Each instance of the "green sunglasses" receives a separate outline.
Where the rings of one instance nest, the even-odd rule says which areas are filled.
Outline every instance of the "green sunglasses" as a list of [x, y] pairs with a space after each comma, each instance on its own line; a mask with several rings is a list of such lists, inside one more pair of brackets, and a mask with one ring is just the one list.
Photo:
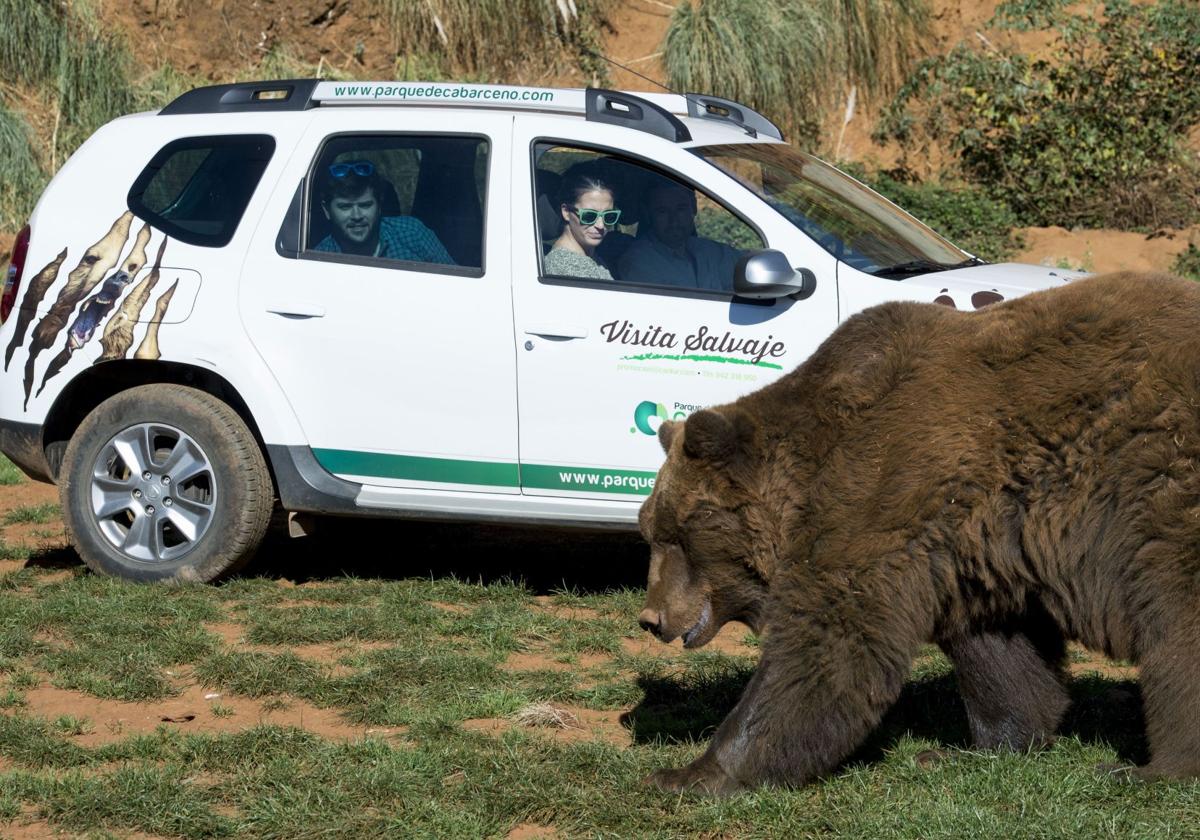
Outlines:
[[598, 218], [602, 218], [604, 224], [608, 227], [612, 227], [616, 226], [620, 218], [622, 210], [617, 209], [613, 209], [605, 211], [600, 211], [592, 209], [574, 207], [573, 211], [577, 216], [581, 225], [586, 227], [595, 224]]

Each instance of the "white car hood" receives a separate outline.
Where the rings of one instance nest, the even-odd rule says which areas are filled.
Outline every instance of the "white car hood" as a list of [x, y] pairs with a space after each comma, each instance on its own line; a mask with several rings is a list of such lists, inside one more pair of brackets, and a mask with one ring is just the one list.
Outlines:
[[948, 281], [958, 286], [969, 285], [998, 290], [1009, 289], [1016, 293], [1023, 293], [1057, 286], [1069, 281], [1089, 276], [1085, 272], [1021, 263], [998, 263], [981, 265], [939, 272], [931, 275], [924, 275], [919, 278], [935, 283], [941, 280]]
[[1030, 292], [1061, 286], [1065, 283], [1088, 276], [1085, 272], [1020, 263], [1001, 263], [980, 265], [914, 276], [900, 281], [914, 293], [918, 287], [930, 290], [928, 295], [917, 293], [914, 297], [931, 300], [960, 309], [976, 309], [983, 305], [1021, 296]]

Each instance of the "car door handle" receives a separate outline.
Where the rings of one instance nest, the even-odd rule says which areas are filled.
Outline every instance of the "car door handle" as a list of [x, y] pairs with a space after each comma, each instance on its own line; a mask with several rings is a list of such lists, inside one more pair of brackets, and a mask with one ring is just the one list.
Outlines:
[[266, 311], [286, 317], [297, 318], [316, 318], [325, 317], [325, 308], [317, 304], [305, 301], [277, 301], [269, 303], [266, 307]]
[[534, 325], [526, 328], [524, 333], [547, 338], [586, 338], [589, 332], [586, 328], [574, 325]]

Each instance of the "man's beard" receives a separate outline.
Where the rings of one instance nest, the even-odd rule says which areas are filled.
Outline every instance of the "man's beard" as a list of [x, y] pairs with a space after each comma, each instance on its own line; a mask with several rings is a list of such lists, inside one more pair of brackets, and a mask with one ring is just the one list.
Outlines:
[[381, 219], [378, 215], [370, 227], [365, 238], [360, 241], [352, 239], [341, 230], [335, 228], [336, 236], [344, 253], [369, 256], [374, 255], [379, 243], [379, 232]]

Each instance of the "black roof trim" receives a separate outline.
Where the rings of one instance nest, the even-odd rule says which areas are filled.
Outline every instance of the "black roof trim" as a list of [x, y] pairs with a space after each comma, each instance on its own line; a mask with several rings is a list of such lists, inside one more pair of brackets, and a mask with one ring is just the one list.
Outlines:
[[783, 141], [782, 131], [772, 121], [741, 103], [705, 94], [689, 93], [685, 95], [688, 106], [689, 117], [717, 120], [724, 122], [731, 122], [744, 129], [753, 136], [761, 134]]
[[[260, 112], [301, 111], [312, 107], [311, 97], [319, 81], [312, 79], [293, 79], [252, 82], [207, 86], [189, 91], [179, 96], [160, 111], [158, 115], [198, 114], [240, 112]], [[264, 93], [283, 92], [282, 98], [264, 98]]]
[[588, 121], [617, 125], [641, 130], [664, 138], [672, 142], [686, 142], [692, 139], [686, 126], [677, 117], [658, 105], [634, 95], [610, 90], [588, 87], [585, 92], [585, 114]]

